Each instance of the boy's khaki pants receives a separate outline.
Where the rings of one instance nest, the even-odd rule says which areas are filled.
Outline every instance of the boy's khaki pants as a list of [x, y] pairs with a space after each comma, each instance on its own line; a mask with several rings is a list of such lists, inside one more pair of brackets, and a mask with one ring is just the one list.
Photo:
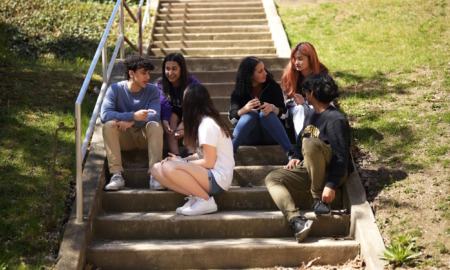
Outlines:
[[121, 131], [116, 125], [115, 121], [108, 121], [103, 126], [103, 134], [104, 142], [108, 163], [110, 173], [124, 172], [122, 165], [121, 151], [127, 151], [137, 149], [148, 149], [149, 167], [149, 174], [152, 165], [162, 160], [163, 142], [163, 129], [161, 123], [153, 121], [149, 122], [143, 127], [139, 128], [133, 127], [129, 128], [125, 131]]
[[[330, 146], [326, 144], [318, 138], [304, 138], [302, 144], [302, 151], [304, 159], [298, 168], [292, 169], [281, 169], [275, 170], [268, 174], [265, 180], [266, 185], [272, 198], [277, 206], [289, 222], [294, 216], [300, 216], [300, 211], [295, 205], [292, 195], [288, 190], [305, 191], [310, 190], [313, 198], [322, 198], [322, 194], [328, 173], [328, 169], [332, 156], [332, 150]], [[340, 186], [344, 182], [347, 177], [347, 172], [340, 182]]]

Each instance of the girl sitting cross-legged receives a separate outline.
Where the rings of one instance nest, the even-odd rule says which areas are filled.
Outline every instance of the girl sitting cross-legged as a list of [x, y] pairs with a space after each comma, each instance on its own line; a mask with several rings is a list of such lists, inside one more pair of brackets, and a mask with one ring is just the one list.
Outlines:
[[152, 175], [164, 186], [169, 189], [188, 196], [186, 204], [176, 209], [177, 214], [190, 215], [199, 215], [216, 212], [217, 208], [213, 196], [228, 190], [232, 181], [234, 165], [233, 149], [230, 132], [226, 124], [213, 104], [207, 89], [202, 84], [188, 85], [184, 93], [183, 105], [184, 129], [184, 144], [193, 149], [197, 149], [196, 153], [185, 158], [169, 153], [169, 157], [154, 165], [151, 171]]

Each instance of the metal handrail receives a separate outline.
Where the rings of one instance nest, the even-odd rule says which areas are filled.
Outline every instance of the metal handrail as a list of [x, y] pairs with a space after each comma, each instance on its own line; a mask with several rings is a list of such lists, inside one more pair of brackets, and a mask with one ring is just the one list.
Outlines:
[[[125, 57], [124, 48], [124, 40], [126, 40], [124, 33], [124, 14], [123, 9], [126, 4], [123, 0], [117, 0], [103, 35], [81, 88], [75, 104], [75, 119], [76, 141], [76, 223], [83, 223], [83, 198], [82, 169], [83, 161], [85, 157], [88, 145], [91, 139], [96, 121], [104, 98], [115, 61], [119, 52], [122, 59]], [[81, 143], [81, 106], [98, 61], [100, 57], [102, 53], [102, 65], [103, 81], [100, 92], [95, 105], [92, 115], [83, 143]], [[109, 64], [107, 67], [107, 39], [112, 25], [117, 12], [119, 12], [120, 22], [120, 32]], [[142, 48], [142, 20], [139, 18], [139, 47]], [[141, 0], [138, 12], [138, 17], [140, 18], [140, 11], [143, 4], [143, 0]], [[151, 0], [147, 0], [147, 6], [149, 6]], [[150, 11], [147, 7], [146, 12]], [[142, 54], [142, 50], [141, 48], [140, 54]]]

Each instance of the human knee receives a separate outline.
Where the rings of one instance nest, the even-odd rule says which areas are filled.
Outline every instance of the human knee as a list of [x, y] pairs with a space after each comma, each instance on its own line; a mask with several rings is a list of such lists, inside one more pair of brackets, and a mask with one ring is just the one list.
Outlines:
[[323, 143], [320, 139], [316, 138], [304, 138], [302, 142], [302, 150], [304, 154], [310, 154], [319, 153], [320, 149], [320, 143]]
[[151, 121], [146, 124], [145, 128], [148, 133], [158, 135], [158, 136], [161, 135], [162, 137], [163, 133], [163, 129], [160, 123], [159, 122]]
[[110, 132], [112, 130], [118, 130], [118, 127], [115, 121], [108, 121], [105, 123], [104, 124], [102, 128], [103, 132]]
[[271, 172], [266, 176], [265, 181], [266, 186], [269, 187], [281, 183], [283, 178], [283, 174], [282, 174], [281, 170], [275, 170]]

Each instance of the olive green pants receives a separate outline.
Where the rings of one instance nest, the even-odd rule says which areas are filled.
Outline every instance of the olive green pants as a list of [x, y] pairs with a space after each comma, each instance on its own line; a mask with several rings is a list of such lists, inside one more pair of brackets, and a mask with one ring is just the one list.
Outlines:
[[[332, 148], [318, 138], [304, 138], [302, 144], [302, 151], [304, 159], [300, 164], [298, 168], [292, 169], [282, 169], [274, 170], [265, 177], [265, 182], [271, 196], [277, 206], [282, 212], [288, 221], [293, 217], [301, 215], [299, 210], [294, 201], [293, 194], [289, 191], [298, 191], [303, 194], [309, 190], [313, 198], [321, 198], [328, 172], [328, 167], [332, 157]], [[347, 172], [340, 182], [341, 186], [347, 177]]]
[[158, 122], [151, 121], [147, 123], [145, 127], [139, 128], [133, 127], [129, 128], [125, 131], [122, 131], [116, 126], [114, 121], [108, 121], [103, 126], [103, 135], [105, 148], [108, 161], [108, 165], [110, 173], [123, 172], [121, 151], [127, 151], [137, 149], [148, 149], [149, 167], [149, 173], [152, 166], [154, 164], [161, 161], [163, 148], [163, 130], [162, 125]]

